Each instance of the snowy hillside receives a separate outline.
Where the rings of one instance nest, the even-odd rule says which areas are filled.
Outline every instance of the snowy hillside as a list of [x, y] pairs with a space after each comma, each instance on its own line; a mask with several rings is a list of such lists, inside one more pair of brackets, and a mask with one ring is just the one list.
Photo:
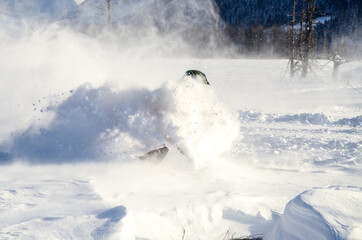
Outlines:
[[[163, 32], [167, 32], [191, 27], [208, 27], [217, 26], [218, 21], [218, 17], [213, 6], [212, 1], [185, 1], [145, 0], [138, 0], [134, 1], [126, 0], [112, 0], [112, 22], [114, 27], [121, 27], [125, 25], [130, 25], [134, 27], [141, 27], [143, 28], [154, 27]], [[86, 0], [76, 9], [68, 14], [64, 19], [69, 24], [78, 28], [83, 28], [90, 25], [98, 25], [103, 26], [107, 24], [107, 5], [106, 1], [90, 0]]]
[[[217, 11], [217, 6], [210, 0], [204, 1], [197, 1], [189, 0], [185, 1], [149, 0], [113, 0], [111, 10], [111, 31], [115, 41], [119, 42], [119, 46], [132, 55], [135, 47], [136, 53], [138, 48], [146, 48], [156, 55], [181, 56], [192, 55], [196, 56], [217, 55], [220, 50], [229, 47], [221, 44], [222, 36], [217, 33], [221, 25]], [[64, 26], [71, 26], [72, 28], [91, 36], [100, 37], [108, 37], [108, 9], [106, 1], [90, 0], [86, 0], [75, 9], [64, 16], [59, 23]]]
[[15, 19], [31, 21], [38, 22], [38, 23], [58, 20], [60, 18], [65, 14], [77, 6], [77, 3], [73, 0], [19, 0], [0, 0], [0, 12], [2, 16], [4, 14]]

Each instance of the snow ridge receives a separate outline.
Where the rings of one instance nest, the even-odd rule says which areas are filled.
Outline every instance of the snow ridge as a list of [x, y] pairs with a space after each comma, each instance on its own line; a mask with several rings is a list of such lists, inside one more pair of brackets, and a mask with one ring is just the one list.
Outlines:
[[286, 205], [284, 213], [274, 227], [265, 237], [266, 240], [281, 239], [322, 239], [329, 240], [356, 239], [356, 232], [359, 233], [360, 229], [358, 225], [354, 225], [352, 221], [360, 222], [361, 217], [358, 213], [361, 205], [357, 199], [361, 199], [362, 194], [361, 190], [357, 188], [337, 187], [332, 187], [325, 189], [316, 189], [305, 191], [293, 199]]

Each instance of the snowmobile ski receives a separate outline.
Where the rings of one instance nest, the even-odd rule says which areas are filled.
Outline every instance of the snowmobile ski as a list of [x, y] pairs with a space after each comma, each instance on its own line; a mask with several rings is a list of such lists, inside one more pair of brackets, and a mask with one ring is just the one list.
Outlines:
[[140, 160], [144, 161], [148, 161], [152, 162], [157, 163], [161, 162], [166, 156], [169, 150], [167, 146], [163, 145], [163, 146], [157, 148], [139, 157]]

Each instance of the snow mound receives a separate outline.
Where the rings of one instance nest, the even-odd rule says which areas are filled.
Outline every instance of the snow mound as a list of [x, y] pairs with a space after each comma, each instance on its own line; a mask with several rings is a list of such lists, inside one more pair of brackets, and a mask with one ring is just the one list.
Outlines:
[[70, 97], [58, 105], [49, 106], [41, 111], [45, 112], [52, 112], [55, 117], [48, 123], [34, 124], [24, 131], [16, 134], [10, 152], [14, 157], [30, 159], [37, 162], [71, 162], [81, 160], [115, 158], [130, 159], [164, 143], [175, 145], [182, 153], [194, 160], [198, 159], [196, 165], [200, 166], [205, 162], [211, 162], [224, 153], [229, 151], [240, 132], [237, 113], [220, 102], [212, 88], [186, 76], [177, 82], [170, 82], [158, 89], [151, 91], [144, 89], [129, 89], [121, 92], [110, 86], [103, 86], [99, 88], [93, 88], [89, 85], [84, 85], [74, 91]]
[[327, 240], [348, 239], [359, 239], [362, 234], [362, 217], [361, 213], [362, 201], [362, 189], [355, 187], [334, 187], [326, 189], [315, 189], [306, 191], [295, 198], [288, 203], [283, 214], [270, 232], [265, 236], [265, 240], [287, 239], [291, 240], [296, 239], [323, 239]]
[[362, 125], [362, 115], [352, 118], [344, 118], [339, 120], [335, 122], [335, 124], [340, 125], [346, 125], [356, 127], [361, 127]]

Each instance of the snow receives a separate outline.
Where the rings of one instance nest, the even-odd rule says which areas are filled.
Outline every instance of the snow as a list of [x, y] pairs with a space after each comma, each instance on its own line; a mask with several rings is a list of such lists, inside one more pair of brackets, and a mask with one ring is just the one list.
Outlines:
[[[331, 18], [331, 16], [324, 16], [316, 18], [313, 21], [313, 22], [312, 26], [315, 27], [319, 25], [329, 24], [328, 23], [330, 22]], [[300, 30], [300, 23], [296, 23], [293, 28], [298, 31]], [[304, 28], [305, 24], [303, 21], [303, 26]]]
[[331, 16], [324, 16], [316, 18], [313, 22], [316, 24], [324, 24], [329, 21], [331, 20]]
[[[307, 79], [291, 79], [286, 75], [288, 60], [164, 58], [145, 46], [131, 49], [133, 54], [115, 43], [89, 37], [58, 26], [54, 25], [43, 29], [35, 29], [15, 38], [4, 29], [0, 29], [0, 106], [1, 111], [0, 120], [0, 238], [7, 239], [222, 239], [260, 234], [266, 239], [360, 239], [362, 226], [361, 168], [362, 152], [362, 118], [361, 83], [362, 68], [360, 62], [352, 62], [341, 66], [339, 80], [332, 80], [332, 63], [310, 75]], [[139, 161], [137, 157], [164, 142], [171, 150], [160, 164]], [[208, 86], [184, 76], [187, 69], [197, 69], [205, 73], [211, 85]]]
[[359, 239], [362, 233], [361, 223], [362, 219], [360, 212], [362, 195], [361, 188], [351, 187], [342, 187], [332, 186], [326, 189], [314, 189], [306, 191], [290, 201], [286, 206], [284, 213], [277, 223], [264, 239], [300, 239], [304, 236], [310, 239]]

